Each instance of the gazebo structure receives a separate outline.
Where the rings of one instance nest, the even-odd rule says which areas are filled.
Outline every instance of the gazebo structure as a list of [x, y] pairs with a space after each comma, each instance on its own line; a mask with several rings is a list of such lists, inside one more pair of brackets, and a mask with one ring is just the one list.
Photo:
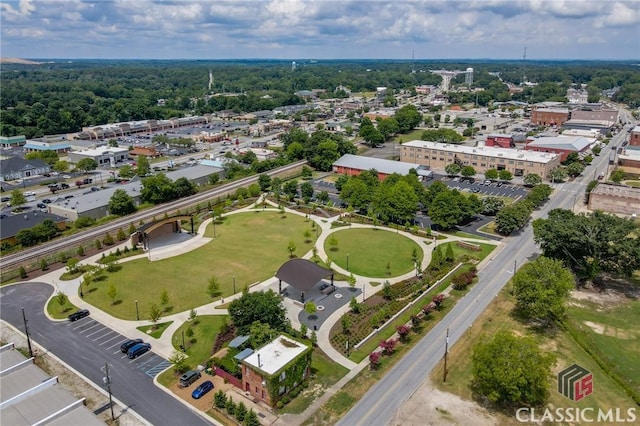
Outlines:
[[282, 294], [282, 281], [301, 291], [301, 300], [304, 304], [304, 292], [310, 290], [316, 284], [326, 277], [331, 276], [331, 286], [334, 287], [334, 271], [320, 266], [313, 262], [305, 259], [293, 259], [288, 261], [280, 267], [275, 276], [279, 279], [279, 294]]
[[154, 221], [140, 226], [132, 236], [133, 242], [135, 244], [142, 243], [145, 250], [150, 249], [150, 235], [153, 231], [155, 235], [164, 235], [181, 232], [181, 221], [186, 220], [190, 221], [191, 233], [193, 236], [194, 232], [194, 221], [192, 215], [179, 215], [177, 216], [169, 217]]

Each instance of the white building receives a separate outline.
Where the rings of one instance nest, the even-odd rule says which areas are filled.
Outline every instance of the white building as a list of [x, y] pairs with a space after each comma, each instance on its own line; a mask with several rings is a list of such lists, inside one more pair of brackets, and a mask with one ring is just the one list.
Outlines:
[[129, 152], [127, 148], [117, 147], [102, 147], [98, 148], [79, 151], [73, 151], [68, 153], [69, 161], [73, 163], [77, 163], [81, 160], [87, 158], [92, 158], [101, 166], [105, 165], [111, 167], [115, 167], [119, 164], [129, 159]]

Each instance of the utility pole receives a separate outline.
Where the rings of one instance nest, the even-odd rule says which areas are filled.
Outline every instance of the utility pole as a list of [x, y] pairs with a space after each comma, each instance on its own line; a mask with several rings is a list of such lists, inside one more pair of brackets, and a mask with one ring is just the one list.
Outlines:
[[105, 361], [105, 366], [101, 369], [102, 371], [105, 375], [103, 378], [103, 383], [107, 388], [109, 396], [109, 403], [111, 412], [111, 416], [112, 420], [115, 420], [112, 398], [111, 385], [111, 378], [109, 372], [109, 364]]
[[447, 374], [448, 373], [447, 368], [447, 357], [448, 353], [449, 335], [449, 328], [447, 328], [446, 335], [445, 347], [444, 362], [443, 382], [447, 383], [446, 382]]
[[30, 356], [31, 357], [33, 357], [33, 353], [27, 323], [26, 314], [25, 316], [24, 306], [20, 309], [22, 310], [23, 322], [24, 322], [25, 334], [27, 339], [27, 343]]

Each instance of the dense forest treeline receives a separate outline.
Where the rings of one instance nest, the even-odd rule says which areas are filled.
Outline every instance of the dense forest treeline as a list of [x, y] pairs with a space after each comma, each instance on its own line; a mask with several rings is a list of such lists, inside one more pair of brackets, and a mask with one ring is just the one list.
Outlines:
[[[163, 119], [190, 114], [201, 114], [228, 109], [243, 112], [272, 109], [278, 106], [305, 103], [293, 93], [300, 90], [325, 89], [328, 96], [344, 96], [343, 92], [335, 93], [336, 88], [341, 85], [355, 92], [374, 91], [376, 87], [385, 86], [396, 91], [413, 89], [416, 85], [438, 85], [441, 77], [427, 71], [431, 69], [463, 70], [469, 67], [474, 67], [474, 86], [485, 88], [481, 93], [450, 93], [451, 102], [477, 102], [484, 106], [493, 101], [518, 100], [532, 102], [551, 100], [565, 100], [566, 89], [573, 84], [587, 83], [591, 100], [599, 99], [600, 90], [620, 87], [612, 100], [636, 107], [640, 105], [640, 70], [630, 62], [597, 62], [579, 61], [557, 62], [527, 62], [526, 66], [517, 61], [450, 62], [438, 61], [327, 61], [298, 63], [294, 72], [290, 62], [273, 60], [221, 61], [81, 61], [58, 61], [39, 65], [3, 64], [0, 75], [2, 91], [0, 99], [0, 134], [7, 136], [22, 134], [31, 137], [78, 131], [84, 126], [131, 120]], [[504, 82], [519, 84], [524, 76], [539, 86], [526, 88], [523, 92], [510, 95]], [[236, 94], [236, 96], [206, 96], [214, 93]], [[213, 75], [213, 86], [208, 90], [209, 72]], [[459, 75], [453, 83], [462, 83], [465, 75]], [[165, 106], [157, 106], [157, 99], [165, 99]]]

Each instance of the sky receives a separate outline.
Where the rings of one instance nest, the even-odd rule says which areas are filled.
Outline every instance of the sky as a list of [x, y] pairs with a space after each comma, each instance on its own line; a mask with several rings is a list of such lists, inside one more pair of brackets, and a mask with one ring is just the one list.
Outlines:
[[526, 47], [526, 59], [640, 59], [640, 0], [451, 0], [447, 1], [375, 0], [207, 0], [0, 0], [0, 57], [28, 58], [145, 59], [234, 59], [253, 58], [304, 59], [429, 59], [522, 59]]

